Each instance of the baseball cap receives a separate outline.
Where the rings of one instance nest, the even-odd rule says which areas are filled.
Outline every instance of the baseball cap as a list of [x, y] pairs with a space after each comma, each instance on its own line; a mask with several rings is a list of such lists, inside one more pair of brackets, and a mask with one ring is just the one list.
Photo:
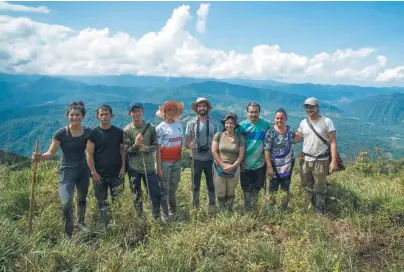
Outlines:
[[134, 109], [132, 108], [138, 107], [136, 108], [141, 108], [142, 110], [144, 109], [141, 103], [135, 102], [133, 104], [132, 102], [129, 106], [129, 109], [127, 110], [131, 111]]
[[316, 98], [312, 97], [308, 98], [307, 98], [304, 103], [304, 105], [313, 105], [311, 106], [319, 105], [318, 100]]

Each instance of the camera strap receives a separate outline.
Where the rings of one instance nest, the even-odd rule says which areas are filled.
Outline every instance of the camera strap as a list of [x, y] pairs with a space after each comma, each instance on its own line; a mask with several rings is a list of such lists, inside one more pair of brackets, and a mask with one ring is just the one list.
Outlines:
[[[207, 124], [206, 133], [206, 143], [208, 146], [209, 142], [209, 119], [207, 119], [206, 126]], [[197, 136], [197, 140], [199, 146], [200, 142], [199, 144], [200, 128], [200, 120], [198, 117], [197, 124], [197, 130], [196, 132]]]

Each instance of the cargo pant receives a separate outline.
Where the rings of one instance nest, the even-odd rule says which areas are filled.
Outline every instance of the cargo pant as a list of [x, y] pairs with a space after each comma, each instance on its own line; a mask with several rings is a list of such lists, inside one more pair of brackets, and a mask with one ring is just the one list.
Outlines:
[[68, 236], [72, 237], [74, 227], [73, 218], [74, 220], [73, 211], [73, 197], [75, 187], [77, 192], [76, 200], [77, 206], [77, 215], [78, 223], [84, 225], [84, 221], [86, 209], [86, 200], [88, 192], [90, 176], [90, 172], [86, 161], [82, 161], [82, 162], [70, 164], [65, 164], [60, 167], [59, 172], [59, 193], [62, 209], [63, 216], [65, 223], [65, 231]]
[[300, 173], [302, 186], [305, 191], [312, 202], [317, 212], [324, 213], [325, 209], [325, 200], [327, 192], [327, 187], [326, 178], [328, 174], [330, 161], [327, 159], [323, 160], [307, 161], [301, 158], [300, 165]]
[[217, 175], [216, 171], [214, 169], [214, 182], [216, 194], [219, 204], [219, 206], [220, 210], [224, 210], [224, 208], [226, 208], [230, 211], [232, 211], [233, 204], [234, 202], [235, 192], [238, 182], [240, 175], [240, 167], [237, 167], [234, 177], [229, 178]]
[[176, 162], [162, 162], [163, 179], [160, 180], [161, 196], [161, 208], [164, 215], [168, 217], [168, 214], [175, 214], [177, 210], [176, 192], [181, 178], [181, 160]]

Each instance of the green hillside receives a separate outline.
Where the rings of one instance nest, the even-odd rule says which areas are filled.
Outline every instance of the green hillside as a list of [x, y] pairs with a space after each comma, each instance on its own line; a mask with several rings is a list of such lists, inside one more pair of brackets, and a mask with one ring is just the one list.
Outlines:
[[[261, 195], [259, 205], [255, 211], [246, 214], [243, 210], [243, 201], [240, 186], [237, 187], [235, 210], [234, 214], [208, 214], [205, 204], [198, 210], [191, 209], [191, 198], [189, 169], [184, 170], [178, 192], [179, 219], [165, 225], [152, 221], [149, 207], [146, 202], [146, 217], [140, 217], [135, 214], [127, 182], [122, 196], [112, 206], [112, 233], [106, 234], [102, 232], [98, 223], [97, 207], [91, 184], [86, 219], [90, 233], [76, 233], [73, 242], [62, 237], [63, 230], [59, 205], [56, 163], [50, 162], [41, 162], [38, 169], [35, 212], [32, 237], [28, 238], [27, 233], [31, 174], [30, 169], [9, 172], [0, 178], [0, 268], [4, 271], [227, 271], [370, 271], [404, 271], [404, 261], [404, 177], [403, 161], [381, 161], [370, 163], [363, 156], [358, 163], [349, 165], [346, 171], [329, 176], [330, 196], [327, 201], [328, 210], [325, 216], [315, 214], [310, 206], [306, 206], [299, 184], [299, 176], [295, 173], [292, 183], [292, 196], [289, 213], [282, 213], [278, 206], [268, 207], [266, 198]], [[206, 199], [206, 188], [202, 186], [202, 200]]]
[[144, 102], [151, 101], [159, 96], [164, 89], [160, 89], [152, 87], [145, 87], [141, 88], [135, 87], [124, 87], [96, 85], [90, 85], [61, 78], [55, 77], [44, 76], [34, 80], [24, 80], [24, 77], [19, 83], [0, 76], [0, 109], [5, 110], [20, 109], [24, 109], [35, 106], [41, 106], [49, 104], [67, 104], [75, 100], [81, 100], [87, 103], [99, 103], [105, 101], [129, 101], [137, 99]]
[[[283, 91], [274, 91], [270, 89], [257, 88], [215, 81], [210, 81], [200, 82], [165, 88], [149, 86], [137, 87], [128, 87], [101, 85], [90, 85], [70, 80], [64, 78], [44, 76], [34, 80], [30, 78], [16, 82], [14, 77], [8, 78], [0, 75], [0, 109], [6, 110], [21, 109], [37, 106], [45, 106], [49, 104], [59, 104], [63, 105], [75, 100], [80, 100], [88, 104], [100, 103], [106, 101], [134, 101], [154, 103], [162, 103], [167, 100], [174, 98], [184, 102], [188, 109], [190, 103], [194, 102], [196, 98], [202, 96], [207, 97], [216, 105], [231, 105], [236, 108], [244, 108], [246, 104], [252, 101], [260, 101], [262, 107], [268, 108], [283, 107], [289, 110], [301, 110], [302, 103], [306, 97], [306, 95], [291, 94]], [[343, 113], [341, 109], [324, 102], [322, 106], [324, 110], [336, 113]]]
[[348, 104], [346, 108], [346, 113], [359, 118], [371, 121], [377, 123], [385, 125], [386, 124], [394, 124], [392, 125], [402, 124], [404, 121], [404, 93], [394, 93], [392, 94], [386, 94], [373, 96], [364, 99], [358, 100]]
[[[88, 112], [83, 124], [94, 128], [98, 123], [95, 117], [95, 110], [98, 105], [107, 101], [114, 109], [116, 115], [113, 124], [122, 128], [131, 121], [127, 114], [127, 107], [131, 101], [142, 101], [146, 106], [145, 119], [156, 124], [162, 121], [154, 116], [159, 105], [170, 99], [176, 99], [185, 102], [185, 111], [182, 119], [184, 127], [189, 119], [195, 115], [189, 105], [201, 96], [207, 97], [213, 104], [212, 116], [217, 119], [223, 118], [228, 111], [235, 111], [241, 119], [246, 118], [245, 107], [251, 101], [258, 101], [262, 107], [262, 116], [272, 122], [274, 110], [282, 107], [288, 112], [289, 118], [288, 123], [292, 128], [297, 129], [301, 120], [305, 117], [302, 104], [306, 96], [317, 90], [319, 94], [327, 94], [327, 90], [337, 95], [339, 87], [341, 87], [340, 99], [348, 92], [364, 94], [367, 90], [372, 93], [377, 91], [388, 92], [395, 88], [364, 88], [355, 86], [336, 86], [308, 84], [278, 84], [274, 82], [263, 82], [259, 84], [270, 84], [269, 89], [251, 87], [238, 84], [249, 84], [248, 80], [234, 81], [238, 85], [217, 81], [203, 81], [177, 78], [169, 88], [161, 88], [163, 82], [159, 77], [141, 78], [134, 78], [141, 81], [144, 87], [136, 87], [129, 85], [133, 78], [128, 76], [120, 79], [127, 81], [125, 86], [90, 85], [59, 77], [14, 75], [0, 74], [0, 149], [28, 156], [32, 151], [36, 139], [40, 140], [41, 151], [46, 151], [54, 131], [67, 124], [64, 114], [66, 105], [74, 100], [83, 100]], [[391, 158], [399, 158], [404, 156], [404, 140], [401, 136], [404, 125], [402, 121], [404, 117], [403, 94], [396, 93], [391, 95], [381, 95], [347, 103], [342, 108], [321, 100], [321, 113], [331, 118], [336, 124], [339, 148], [344, 160], [350, 160], [357, 156], [360, 151], [373, 151], [378, 146]], [[115, 77], [109, 77], [107, 81], [119, 83]], [[149, 78], [151, 84], [144, 86]], [[160, 82], [157, 87], [151, 83]], [[376, 124], [383, 124], [382, 130]], [[176, 86], [182, 82], [187, 85]], [[298, 145], [296, 151], [302, 148]], [[295, 88], [301, 87], [300, 92]]]
[[[40, 140], [40, 151], [44, 152], [48, 149], [53, 133], [58, 129], [68, 124], [65, 115], [65, 109], [66, 105], [47, 105], [39, 107], [33, 107], [24, 111], [18, 110], [8, 110], [0, 112], [0, 147], [7, 151], [29, 156], [33, 151], [36, 139]], [[374, 124], [351, 118], [338, 117], [331, 115], [337, 129], [337, 134], [340, 153], [344, 160], [351, 160], [358, 155], [360, 151], [364, 151], [373, 152], [377, 146], [388, 156], [392, 158], [399, 158], [404, 156], [404, 140], [400, 137], [404, 125], [399, 126], [385, 125], [383, 130], [378, 129]], [[113, 124], [123, 129], [131, 120], [127, 113], [127, 108], [130, 102], [107, 102], [112, 106], [115, 116], [113, 120]], [[235, 111], [241, 120], [247, 118], [244, 107], [238, 106], [221, 104], [221, 105], [214, 104], [211, 116], [218, 120], [222, 119], [228, 111]], [[87, 114], [84, 120], [84, 125], [93, 128], [99, 125], [95, 115], [98, 104], [86, 104]], [[162, 120], [154, 115], [160, 105], [146, 102], [144, 119], [157, 125]], [[300, 122], [305, 116], [302, 110], [299, 112], [288, 111], [289, 115], [288, 123], [293, 129], [297, 130]], [[188, 103], [187, 108], [182, 116], [182, 121], [184, 128], [188, 120], [196, 115], [190, 110]], [[262, 111], [262, 117], [272, 122], [275, 108], [270, 110], [267, 108]], [[301, 144], [294, 146], [296, 152], [300, 152], [301, 148]]]
[[11, 166], [16, 164], [27, 163], [31, 163], [29, 158], [21, 156], [17, 154], [10, 152], [5, 151], [0, 149], [0, 165], [1, 165], [5, 164]]
[[[194, 83], [171, 89], [169, 94], [181, 101], [184, 101], [189, 103], [194, 102], [196, 96], [206, 96], [210, 98], [214, 104], [220, 105], [231, 105], [235, 108], [239, 108], [244, 109], [247, 104], [252, 101], [259, 102], [263, 109], [269, 109], [273, 111], [280, 107], [282, 107], [289, 111], [302, 111], [302, 104], [307, 97], [307, 95], [300, 94], [302, 95], [293, 94], [281, 91], [274, 91], [270, 89], [257, 88], [215, 81], [208, 81], [201, 83]], [[325, 102], [321, 105], [324, 111], [342, 114], [342, 110]]]

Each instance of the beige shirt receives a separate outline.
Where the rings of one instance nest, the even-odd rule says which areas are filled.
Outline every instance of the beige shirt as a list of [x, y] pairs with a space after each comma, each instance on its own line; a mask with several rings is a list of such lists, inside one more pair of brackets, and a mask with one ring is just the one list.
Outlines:
[[[240, 146], [244, 146], [245, 142], [244, 137], [243, 137], [239, 135], [235, 134], [235, 137], [234, 142], [230, 142], [229, 138], [226, 136], [225, 132], [219, 132], [214, 135], [213, 141], [217, 142], [218, 144], [218, 152], [219, 156], [223, 162], [229, 163], [232, 164], [237, 160], [238, 155]], [[220, 134], [222, 134], [221, 138], [219, 139]]]

